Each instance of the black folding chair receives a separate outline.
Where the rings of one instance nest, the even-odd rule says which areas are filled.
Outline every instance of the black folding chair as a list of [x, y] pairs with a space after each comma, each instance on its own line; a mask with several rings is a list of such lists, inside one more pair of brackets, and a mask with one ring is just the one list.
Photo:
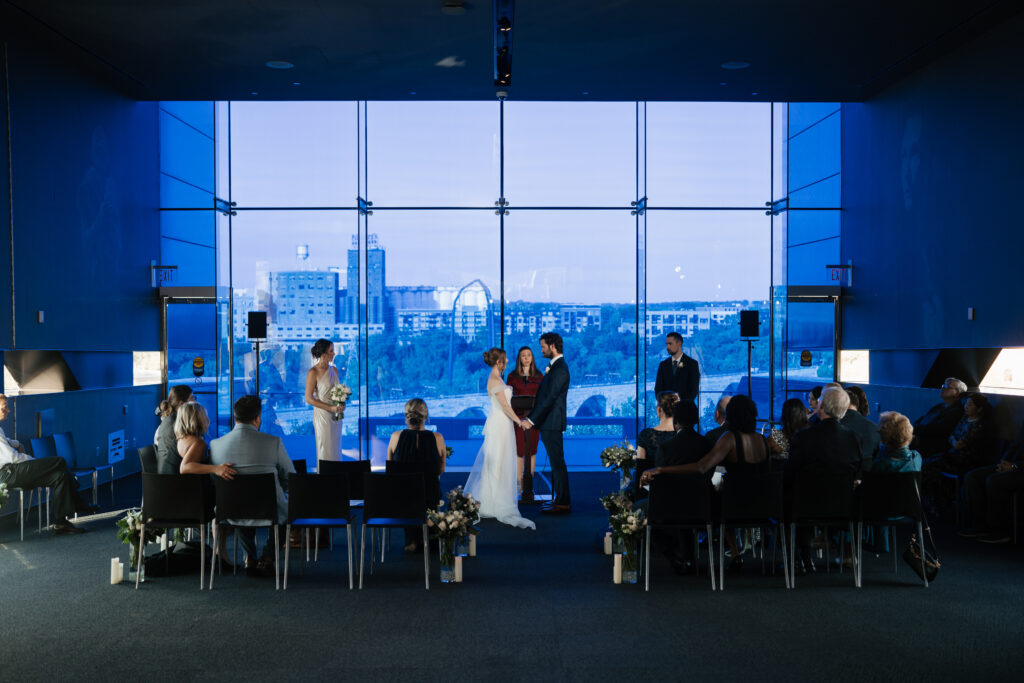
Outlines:
[[[289, 478], [288, 517], [286, 534], [289, 539], [292, 527], [298, 527], [303, 530], [303, 537], [308, 559], [309, 529], [314, 527], [318, 536], [320, 527], [345, 527], [347, 531], [349, 586], [353, 590], [352, 539], [352, 528], [350, 523], [349, 482], [347, 475], [312, 474], [292, 474]], [[287, 589], [290, 557], [290, 542], [285, 550], [284, 589]], [[319, 546], [319, 537], [315, 545]]]
[[349, 482], [349, 494], [351, 503], [353, 507], [361, 506], [361, 502], [364, 498], [363, 489], [363, 475], [371, 472], [371, 460], [346, 460], [338, 461], [318, 460], [318, 474], [343, 474], [348, 476]]
[[[790, 574], [790, 588], [795, 587], [795, 564], [796, 526], [823, 526], [826, 546], [826, 566], [830, 565], [831, 560], [828, 548], [828, 528], [837, 526], [848, 530], [852, 539], [854, 532], [852, 508], [853, 484], [855, 477], [854, 473], [824, 473], [798, 472], [795, 478], [791, 513], [788, 521], [790, 529], [790, 556], [789, 560]], [[855, 551], [853, 555], [855, 585], [857, 585], [857, 559]]]
[[[237, 533], [238, 527], [250, 529], [254, 527], [272, 527], [275, 551], [275, 589], [280, 589], [280, 544], [276, 481], [274, 473], [240, 475], [231, 480], [215, 478], [216, 519], [213, 529], [213, 539], [215, 549], [219, 526], [227, 526], [235, 528], [235, 543], [236, 553], [238, 548]], [[211, 562], [210, 589], [213, 584], [213, 567], [218, 554], [214, 553]], [[236, 524], [231, 520], [253, 522], [253, 524]], [[232, 563], [237, 567], [237, 561]]]
[[[418, 525], [422, 526], [424, 549], [424, 568], [425, 588], [429, 590], [429, 546], [427, 536], [426, 513], [423, 474], [374, 474], [364, 474], [364, 489], [365, 497], [364, 518], [361, 534], [360, 559], [360, 575], [359, 588], [363, 589], [363, 569], [365, 554], [365, 540], [366, 530], [400, 528]], [[371, 556], [371, 573], [373, 560]]]
[[141, 470], [144, 473], [152, 473], [154, 474], [158, 472], [158, 467], [156, 457], [156, 449], [154, 445], [150, 444], [138, 449], [138, 455], [140, 460]]
[[[710, 496], [711, 486], [709, 477], [701, 474], [662, 474], [651, 480], [648, 507], [648, 519], [645, 546], [645, 561], [646, 567], [645, 590], [650, 590], [651, 574], [650, 558], [652, 527], [697, 530], [705, 530], [708, 541], [708, 567], [713, 591], [716, 587], [713, 552], [712, 529], [713, 522]], [[697, 544], [695, 538], [695, 564], [698, 557]]]
[[292, 459], [294, 469], [297, 474], [308, 474], [308, 468], [306, 459], [302, 458], [303, 459]]
[[113, 482], [112, 465], [108, 464], [97, 465], [90, 467], [83, 466], [79, 464], [73, 436], [69, 431], [52, 435], [57, 455], [66, 461], [70, 472], [77, 477], [82, 476], [89, 476], [91, 480], [93, 505], [98, 505], [98, 471], [107, 469], [110, 473], [111, 497], [113, 501]]
[[[762, 530], [762, 540], [765, 528], [772, 527], [779, 532], [783, 549], [783, 560], [786, 588], [790, 588], [788, 564], [786, 553], [787, 546], [783, 511], [783, 481], [781, 473], [771, 473], [760, 476], [744, 476], [733, 473], [725, 477], [722, 493], [722, 505], [719, 532], [719, 590], [724, 590], [724, 544], [725, 528], [758, 528]], [[762, 545], [762, 565], [765, 558]]]
[[[201, 561], [200, 566], [200, 590], [204, 587], [205, 575], [206, 527], [213, 518], [213, 506], [208, 476], [192, 474], [160, 474], [143, 472], [142, 477], [143, 502], [139, 541], [138, 566], [136, 570], [140, 575], [143, 561], [143, 541], [147, 525], [163, 529], [186, 528], [198, 527], [200, 532]], [[137, 576], [136, 590], [139, 586], [139, 576]]]
[[[857, 521], [857, 584], [862, 586], [863, 529], [865, 524], [872, 524], [889, 529], [894, 573], [898, 572], [899, 554], [896, 541], [896, 524], [916, 524], [918, 541], [924, 548], [923, 509], [920, 494], [920, 472], [897, 473], [887, 472], [866, 473], [856, 494], [859, 499]], [[922, 552], [922, 574], [924, 586], [928, 586], [924, 556]]]

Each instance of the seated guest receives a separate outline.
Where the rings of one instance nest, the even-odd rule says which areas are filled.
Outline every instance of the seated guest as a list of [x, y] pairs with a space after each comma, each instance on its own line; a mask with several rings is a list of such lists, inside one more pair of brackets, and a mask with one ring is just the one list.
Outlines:
[[[757, 411], [756, 404], [747, 396], [742, 394], [732, 397], [726, 408], [726, 422], [732, 429], [720, 438], [706, 455], [696, 462], [661, 465], [645, 472], [643, 477], [648, 482], [663, 473], [691, 473], [710, 474], [720, 464], [724, 465], [726, 473], [724, 486], [728, 486], [729, 478], [737, 476], [758, 476], [768, 473], [768, 448], [766, 439], [757, 432], [756, 423]], [[726, 537], [732, 560], [732, 569], [738, 569], [742, 563], [734, 535], [730, 532]], [[674, 439], [663, 446], [665, 450]]]
[[[793, 436], [790, 457], [786, 464], [786, 495], [791, 498], [793, 490], [792, 485], [798, 473], [860, 473], [864, 466], [860, 437], [856, 433], [842, 425], [841, 421], [848, 411], [851, 400], [846, 391], [834, 385], [827, 385], [823, 391], [818, 408], [819, 422]], [[800, 560], [804, 572], [813, 571], [814, 567], [810, 553], [810, 532], [806, 529], [801, 529], [795, 542], [800, 546]]]
[[[870, 471], [872, 462], [878, 454], [880, 443], [880, 438], [877, 425], [866, 418], [859, 408], [862, 400], [852, 389], [847, 389], [846, 392], [850, 400], [850, 408], [839, 422], [845, 427], [853, 431], [861, 438], [861, 452], [863, 463], [862, 471]], [[866, 403], [866, 398], [862, 401]]]
[[[294, 473], [294, 466], [280, 438], [259, 431], [262, 419], [262, 404], [257, 396], [249, 395], [238, 398], [233, 407], [235, 425], [231, 432], [210, 442], [210, 462], [215, 467], [226, 466], [242, 476], [269, 473], [275, 474], [276, 493], [279, 525], [287, 522], [287, 500], [285, 494], [288, 484], [288, 475]], [[239, 540], [246, 554], [247, 574], [251, 576], [274, 576], [273, 558], [274, 552], [272, 531], [261, 556], [257, 555], [255, 529], [241, 529], [239, 533]], [[287, 534], [279, 533], [279, 539], [282, 544], [287, 543]], [[232, 520], [241, 526], [248, 526], [245, 520]]]
[[[51, 489], [56, 516], [54, 527], [54, 534], [81, 533], [87, 531], [81, 527], [74, 526], [67, 518], [78, 512], [86, 513], [94, 511], [79, 495], [77, 479], [68, 471], [66, 461], [58, 456], [35, 458], [26, 455], [20, 443], [7, 438], [2, 428], [0, 428], [0, 482], [10, 488], [32, 489], [40, 487], [47, 487]], [[0, 393], [0, 421], [5, 420], [9, 413], [7, 397]]]
[[950, 436], [946, 451], [924, 459], [922, 470], [922, 480], [925, 493], [930, 496], [935, 507], [940, 508], [949, 507], [955, 488], [942, 473], [961, 476], [973, 469], [985, 465], [988, 457], [988, 418], [991, 411], [989, 402], [982, 393], [968, 394], [964, 407], [964, 414]]
[[809, 425], [815, 425], [819, 423], [822, 416], [821, 412], [820, 397], [821, 393], [830, 388], [834, 388], [843, 389], [842, 385], [837, 382], [832, 382], [824, 385], [816, 403], [816, 409], [808, 417]]
[[212, 474], [227, 480], [233, 479], [236, 473], [231, 463], [216, 465], [208, 464], [207, 447], [204, 437], [209, 428], [210, 421], [204, 408], [198, 403], [191, 402], [183, 405], [178, 409], [173, 431], [177, 439], [176, 448], [181, 459], [179, 474]]
[[807, 395], [807, 414], [808, 420], [812, 416], [817, 414], [818, 406], [823, 387], [819, 385], [812, 388]]
[[780, 459], [785, 459], [789, 457], [792, 438], [799, 432], [808, 426], [808, 410], [799, 399], [793, 398], [785, 401], [782, 407], [781, 423], [782, 429], [772, 429], [769, 446], [774, 456]]
[[731, 430], [727, 422], [727, 406], [732, 396], [725, 395], [720, 398], [716, 405], [713, 418], [719, 426], [707, 432], [705, 437], [713, 447], [720, 437]]
[[973, 469], [965, 477], [965, 490], [973, 527], [961, 533], [962, 536], [976, 537], [983, 542], [997, 544], [1009, 542], [1012, 522], [1012, 492], [1024, 489], [1024, 470], [1020, 469], [1020, 464], [1024, 462], [1024, 429], [1019, 437], [1007, 446], [996, 465], [989, 465]]
[[934, 406], [913, 424], [915, 436], [912, 446], [921, 453], [923, 457], [928, 457], [945, 451], [948, 447], [948, 440], [963, 415], [962, 395], [967, 392], [967, 385], [959, 379], [950, 377], [945, 380], [940, 390], [941, 403]]
[[858, 386], [852, 386], [846, 389], [851, 395], [851, 408], [854, 408], [854, 396], [856, 399], [856, 410], [863, 416], [867, 418], [870, 413], [870, 406], [864, 389]]
[[659, 422], [655, 427], [642, 430], [637, 438], [637, 459], [653, 459], [659, 445], [675, 435], [676, 429], [673, 418], [673, 406], [680, 400], [677, 393], [670, 391], [658, 393], [656, 411]]
[[671, 438], [662, 442], [654, 456], [654, 463], [656, 467], [662, 467], [697, 462], [710, 450], [711, 445], [706, 438], [698, 433], [695, 428], [698, 421], [698, 412], [695, 404], [690, 401], [678, 401], [672, 408], [673, 423], [676, 431]]
[[156, 411], [161, 420], [154, 437], [154, 441], [156, 452], [157, 472], [161, 474], [179, 474], [181, 461], [177, 447], [177, 439], [174, 432], [175, 422], [178, 408], [193, 399], [192, 389], [186, 385], [176, 385], [171, 388], [167, 399], [161, 402]]
[[922, 458], [918, 452], [909, 448], [913, 435], [913, 428], [907, 417], [897, 412], [884, 412], [880, 417], [878, 431], [880, 436], [881, 444], [877, 458], [873, 461], [871, 472], [917, 472], [921, 470]]
[[[413, 398], [406, 403], [404, 410], [407, 429], [392, 434], [387, 451], [387, 459], [399, 462], [428, 463], [437, 474], [425, 481], [427, 501], [436, 506], [441, 497], [439, 478], [446, 466], [446, 446], [442, 434], [425, 430], [425, 423], [429, 415], [427, 405], [422, 398]], [[423, 552], [422, 529], [417, 526], [405, 528], [406, 553]]]

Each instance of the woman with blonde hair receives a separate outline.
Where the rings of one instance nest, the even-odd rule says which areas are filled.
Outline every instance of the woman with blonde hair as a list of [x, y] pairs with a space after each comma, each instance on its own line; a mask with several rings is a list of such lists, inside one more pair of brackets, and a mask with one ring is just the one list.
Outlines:
[[204, 437], [209, 428], [210, 420], [203, 406], [194, 402], [183, 404], [178, 410], [174, 426], [174, 434], [177, 439], [176, 448], [181, 460], [179, 474], [211, 474], [230, 481], [236, 473], [232, 463], [217, 465], [207, 464], [207, 444]]
[[[420, 398], [413, 398], [405, 403], [404, 412], [407, 428], [391, 435], [387, 451], [387, 459], [397, 462], [425, 463], [431, 465], [437, 475], [425, 480], [427, 500], [438, 502], [441, 498], [439, 475], [444, 471], [446, 462], [446, 445], [442, 434], [426, 430], [426, 422], [430, 414], [425, 401]], [[405, 550], [409, 553], [423, 551], [421, 527], [407, 527], [406, 532], [406, 543]]]

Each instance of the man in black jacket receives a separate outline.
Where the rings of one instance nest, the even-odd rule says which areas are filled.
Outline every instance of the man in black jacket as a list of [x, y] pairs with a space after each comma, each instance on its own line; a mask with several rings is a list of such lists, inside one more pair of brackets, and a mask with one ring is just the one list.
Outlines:
[[682, 352], [682, 336], [676, 332], [669, 332], [666, 338], [666, 350], [670, 357], [660, 363], [656, 374], [655, 395], [665, 391], [672, 391], [678, 394], [681, 401], [696, 401], [699, 392], [700, 374], [698, 362]]
[[711, 445], [704, 436], [700, 435], [694, 428], [698, 421], [698, 412], [696, 406], [690, 401], [677, 401], [672, 408], [674, 423], [677, 433], [659, 446], [654, 456], [655, 466], [661, 467], [686, 464], [696, 462], [702, 458], [710, 451]]
[[524, 429], [538, 428], [551, 465], [553, 499], [550, 504], [542, 505], [540, 512], [547, 514], [565, 514], [570, 512], [571, 505], [568, 474], [564, 458], [563, 436], [567, 423], [567, 396], [570, 380], [570, 374], [562, 354], [564, 342], [558, 333], [549, 332], [540, 336], [541, 353], [550, 360], [535, 398], [534, 407], [525, 421]]
[[950, 377], [945, 380], [940, 390], [941, 403], [934, 406], [913, 424], [914, 430], [914, 439], [910, 447], [920, 452], [924, 459], [947, 450], [949, 437], [963, 415], [962, 395], [968, 390], [966, 384], [958, 379]]
[[856, 433], [860, 439], [861, 447], [862, 471], [869, 471], [875, 458], [878, 454], [880, 445], [880, 434], [877, 425], [861, 414], [859, 410], [853, 407], [854, 401], [858, 400], [856, 394], [849, 390], [845, 390], [851, 402], [851, 406], [840, 421], [840, 424]]

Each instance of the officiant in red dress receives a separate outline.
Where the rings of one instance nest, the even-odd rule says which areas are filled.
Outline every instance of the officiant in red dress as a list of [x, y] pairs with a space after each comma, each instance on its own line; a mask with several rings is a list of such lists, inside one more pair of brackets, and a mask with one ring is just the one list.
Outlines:
[[[516, 415], [521, 419], [525, 418], [534, 407], [534, 400], [544, 375], [537, 369], [533, 353], [528, 345], [519, 349], [514, 370], [508, 376], [506, 382], [513, 390], [511, 406]], [[521, 503], [534, 503], [533, 486], [533, 465], [539, 439], [539, 430], [533, 429], [525, 432], [516, 424], [514, 428], [519, 459], [518, 476], [522, 493]]]

